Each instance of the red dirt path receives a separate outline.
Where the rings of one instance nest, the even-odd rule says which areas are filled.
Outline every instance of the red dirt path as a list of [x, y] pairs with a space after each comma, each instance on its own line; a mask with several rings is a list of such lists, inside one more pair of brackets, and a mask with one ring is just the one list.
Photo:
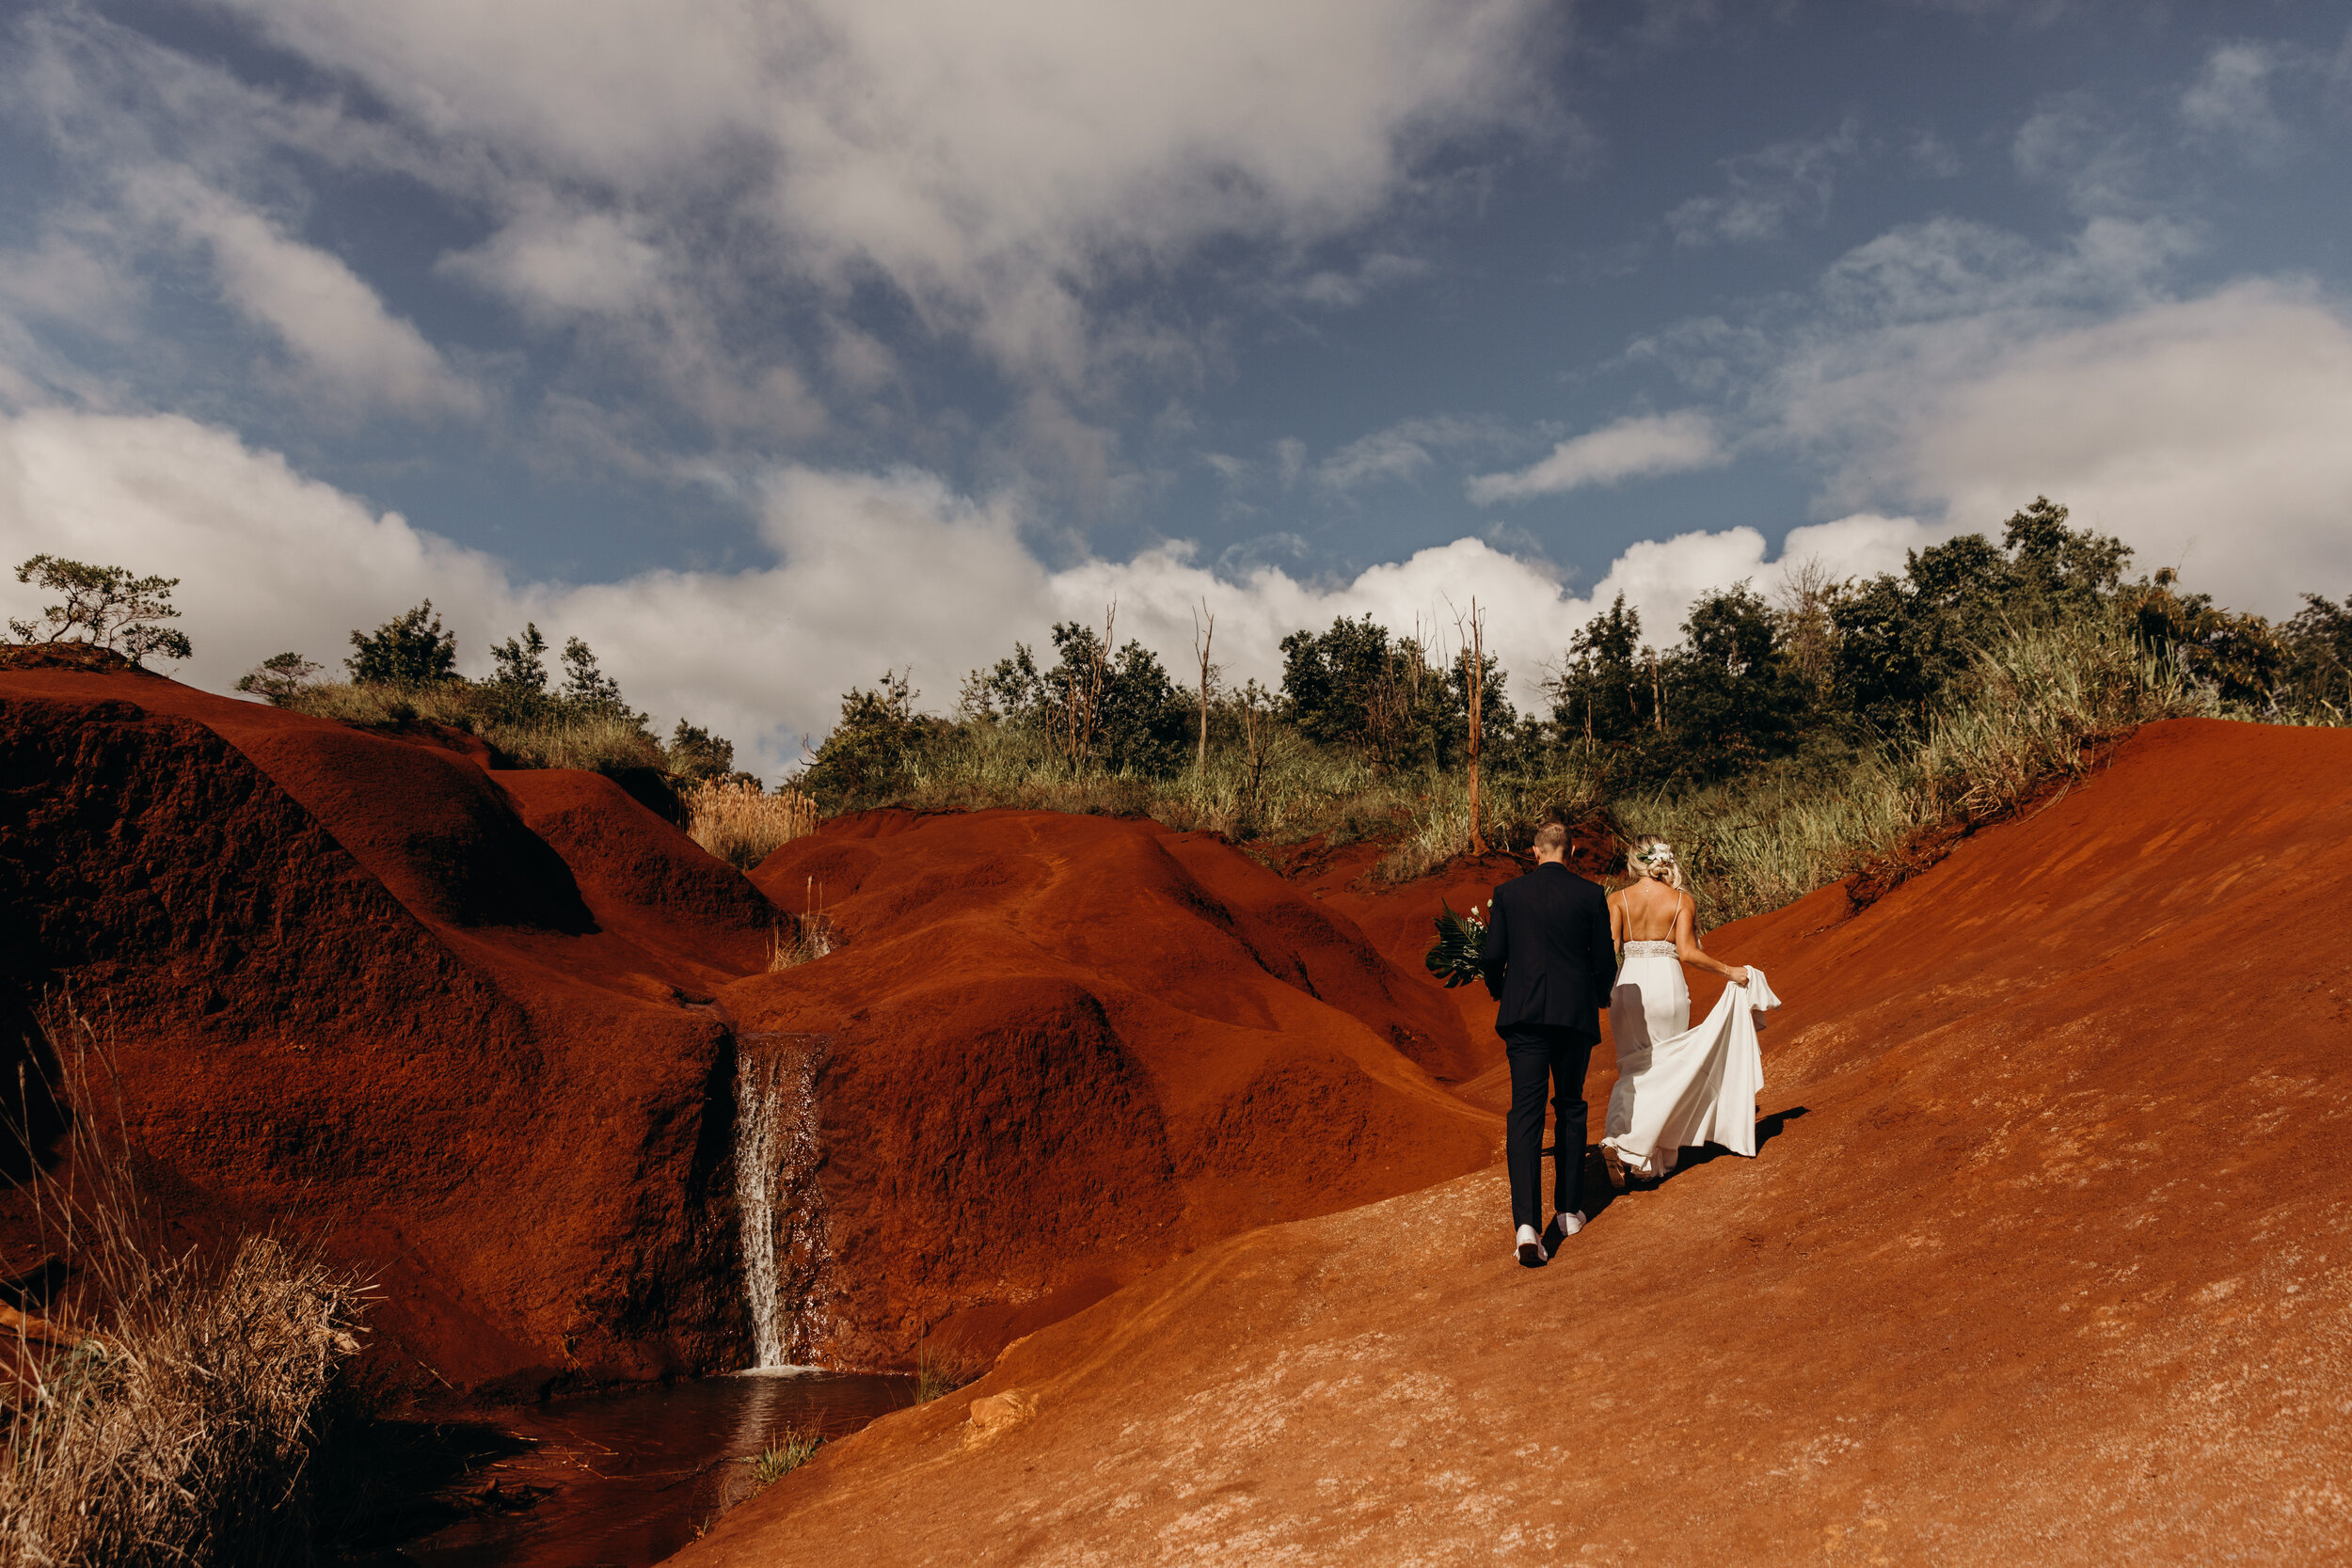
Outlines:
[[833, 1446], [675, 1560], [684, 1568], [827, 1563], [1515, 1562], [2344, 1560], [2352, 1540], [2352, 958], [2332, 911], [2352, 875], [2352, 735], [2182, 721], [2145, 730], [2099, 775], [2023, 821], [1983, 832], [1856, 917], [1835, 888], [1709, 940], [1715, 952], [1763, 965], [1789, 1005], [1765, 1034], [1767, 1140], [1756, 1162], [1717, 1157], [1607, 1207], [1548, 1270], [1512, 1264], [1501, 1172], [1492, 1169], [1347, 1212], [1252, 1231], [1198, 1252], [1010, 1348], [981, 1384]]

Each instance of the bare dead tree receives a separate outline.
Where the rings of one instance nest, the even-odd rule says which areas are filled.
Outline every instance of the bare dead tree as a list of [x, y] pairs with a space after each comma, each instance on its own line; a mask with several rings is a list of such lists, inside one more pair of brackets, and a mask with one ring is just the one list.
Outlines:
[[1254, 810], [1259, 801], [1270, 736], [1271, 713], [1266, 710], [1263, 690], [1252, 678], [1247, 684], [1242, 694], [1241, 714], [1244, 730], [1248, 797]]
[[1195, 621], [1195, 648], [1200, 669], [1200, 718], [1197, 771], [1202, 784], [1206, 782], [1206, 753], [1209, 731], [1211, 657], [1215, 619], [1208, 608], [1204, 596]]
[[1104, 630], [1101, 642], [1088, 649], [1083, 667], [1073, 671], [1068, 679], [1064, 712], [1066, 746], [1075, 773], [1091, 755], [1100, 728], [1102, 702], [1115, 630], [1116, 600], [1106, 606]]
[[1836, 651], [1836, 631], [1831, 610], [1849, 586], [1850, 579], [1835, 578], [1817, 556], [1786, 567], [1773, 596], [1792, 664], [1820, 696], [1827, 697], [1832, 681]]

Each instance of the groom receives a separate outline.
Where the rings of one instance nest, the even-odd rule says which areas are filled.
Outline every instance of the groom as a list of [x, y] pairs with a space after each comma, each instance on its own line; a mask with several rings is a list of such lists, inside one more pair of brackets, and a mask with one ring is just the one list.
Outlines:
[[1499, 1002], [1496, 1028], [1505, 1044], [1513, 1089], [1505, 1144], [1519, 1263], [1541, 1267], [1550, 1256], [1538, 1230], [1544, 1101], [1549, 1078], [1555, 1116], [1554, 1190], [1556, 1245], [1584, 1226], [1580, 1201], [1587, 1113], [1582, 1087], [1591, 1051], [1599, 1039], [1598, 1017], [1613, 986], [1616, 963], [1605, 895], [1565, 864], [1569, 832], [1556, 814], [1538, 830], [1534, 840], [1535, 869], [1495, 889], [1482, 956], [1486, 983]]

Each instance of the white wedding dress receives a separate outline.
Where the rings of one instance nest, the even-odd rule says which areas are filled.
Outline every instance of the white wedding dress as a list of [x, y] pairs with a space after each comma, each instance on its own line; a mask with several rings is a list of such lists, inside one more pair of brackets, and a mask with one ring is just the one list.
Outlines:
[[1628, 941], [1609, 1011], [1619, 1072], [1607, 1113], [1603, 1151], [1633, 1176], [1661, 1177], [1675, 1168], [1679, 1148], [1712, 1143], [1746, 1157], [1756, 1154], [1756, 1099], [1763, 1085], [1756, 1016], [1781, 1004], [1760, 970], [1749, 965], [1746, 985], [1728, 985], [1706, 1021], [1691, 1028], [1689, 993], [1674, 941]]

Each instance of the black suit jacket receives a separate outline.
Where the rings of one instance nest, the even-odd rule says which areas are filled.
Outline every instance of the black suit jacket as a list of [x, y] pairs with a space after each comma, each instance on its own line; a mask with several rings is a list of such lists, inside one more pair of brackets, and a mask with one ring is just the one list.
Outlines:
[[1560, 863], [1549, 863], [1496, 888], [1481, 956], [1486, 985], [1498, 1001], [1497, 1031], [1537, 1025], [1570, 1028], [1598, 1039], [1598, 1012], [1607, 1006], [1617, 969], [1605, 895], [1599, 887]]

